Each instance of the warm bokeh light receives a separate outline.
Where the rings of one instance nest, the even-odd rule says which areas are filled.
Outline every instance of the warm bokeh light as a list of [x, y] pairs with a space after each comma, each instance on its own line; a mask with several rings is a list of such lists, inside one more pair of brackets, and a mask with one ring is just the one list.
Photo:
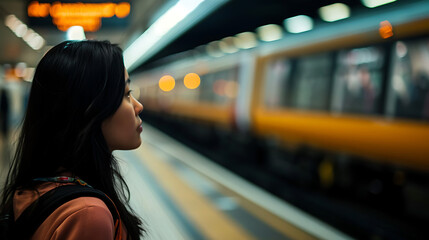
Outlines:
[[184, 78], [184, 85], [189, 89], [193, 89], [197, 88], [200, 84], [200, 78], [198, 74], [194, 73], [188, 73]]
[[49, 14], [50, 5], [51, 4], [47, 3], [31, 2], [28, 7], [27, 10], [28, 16], [31, 17], [47, 17]]
[[116, 8], [117, 7], [116, 4], [112, 3], [106, 3], [100, 7], [100, 10], [98, 11], [102, 11], [102, 17], [106, 18], [110, 18], [114, 16], [115, 16]]
[[131, 8], [129, 3], [125, 2], [117, 4], [117, 5], [115, 9], [115, 13], [118, 18], [124, 18], [130, 14], [130, 8]]
[[79, 25], [83, 27], [85, 31], [93, 32], [98, 30], [101, 26], [101, 18], [113, 18], [115, 15], [119, 18], [124, 18], [129, 15], [131, 6], [128, 2], [114, 3], [83, 3], [79, 2], [73, 3], [67, 3], [55, 2], [51, 4], [47, 3], [41, 3], [34, 1], [28, 5], [27, 12], [29, 17], [38, 17], [42, 18], [50, 16], [53, 18], [53, 22], [59, 30], [65, 31], [75, 25]]
[[382, 21], [380, 24], [379, 32], [381, 37], [384, 39], [386, 39], [393, 36], [393, 28], [389, 21]]
[[99, 18], [74, 18], [61, 17], [57, 18], [53, 18], [53, 23], [56, 25], [59, 30], [63, 31], [67, 31], [70, 27], [78, 25], [83, 27], [84, 31], [89, 32], [93, 32], [98, 30], [101, 26], [101, 19]]
[[159, 79], [159, 85], [160, 89], [166, 92], [171, 91], [175, 86], [175, 79], [170, 75], [165, 75]]

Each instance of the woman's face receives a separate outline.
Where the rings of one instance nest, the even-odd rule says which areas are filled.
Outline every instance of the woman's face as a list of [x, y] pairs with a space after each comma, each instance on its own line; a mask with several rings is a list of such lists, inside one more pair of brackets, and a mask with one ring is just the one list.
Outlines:
[[140, 134], [142, 131], [142, 121], [139, 116], [139, 114], [143, 109], [142, 104], [135, 99], [131, 94], [129, 77], [127, 72], [125, 69], [125, 90], [122, 102], [120, 106], [112, 116], [104, 120], [101, 126], [104, 137], [111, 151], [116, 150], [125, 150], [134, 149], [140, 146], [141, 142]]

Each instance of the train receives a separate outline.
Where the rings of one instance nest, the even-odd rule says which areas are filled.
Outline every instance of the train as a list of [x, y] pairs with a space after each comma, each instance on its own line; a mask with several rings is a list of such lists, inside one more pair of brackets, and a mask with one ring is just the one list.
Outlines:
[[[131, 73], [134, 86], [140, 90], [140, 99], [148, 118], [163, 119], [185, 126], [187, 134], [200, 135], [200, 141], [208, 141], [230, 150], [244, 149], [242, 154], [236, 154], [241, 165], [253, 159], [259, 163], [261, 168], [268, 168], [299, 186], [317, 189], [323, 192], [334, 192], [334, 196], [347, 195], [354, 199], [398, 216], [429, 220], [429, 98], [429, 1], [414, 1], [396, 8], [386, 8], [374, 14], [364, 14], [342, 21], [317, 25], [313, 30], [297, 34], [289, 34], [277, 41], [261, 43], [256, 47], [217, 57], [210, 56], [194, 50], [159, 61], [153, 68]], [[177, 79], [173, 90], [167, 92], [160, 89], [158, 80], [167, 74]], [[200, 85], [194, 89], [188, 89], [182, 82], [187, 73], [197, 73], [200, 78]]]

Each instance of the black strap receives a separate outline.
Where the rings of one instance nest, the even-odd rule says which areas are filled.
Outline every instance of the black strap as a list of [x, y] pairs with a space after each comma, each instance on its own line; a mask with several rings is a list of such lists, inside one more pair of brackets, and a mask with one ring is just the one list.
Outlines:
[[95, 197], [101, 199], [108, 207], [113, 217], [114, 222], [119, 218], [114, 204], [104, 193], [96, 189], [79, 185], [65, 185], [53, 189], [47, 192], [26, 208], [16, 221], [14, 225], [14, 234], [17, 239], [29, 239], [49, 215], [56, 209], [65, 203], [79, 197]]

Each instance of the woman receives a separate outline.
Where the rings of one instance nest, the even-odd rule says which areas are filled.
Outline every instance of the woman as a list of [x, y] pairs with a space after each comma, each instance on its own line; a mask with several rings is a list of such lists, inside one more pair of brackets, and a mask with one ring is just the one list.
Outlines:
[[[50, 49], [37, 66], [31, 90], [27, 109], [13, 162], [3, 192], [0, 211], [5, 212], [12, 205], [16, 219], [25, 209], [41, 195], [59, 186], [86, 183], [103, 192], [110, 198], [116, 207], [122, 223], [122, 239], [138, 239], [143, 232], [141, 221], [129, 208], [129, 190], [118, 170], [117, 162], [111, 152], [115, 150], [125, 150], [137, 148], [141, 143], [140, 134], [142, 130], [139, 115], [143, 107], [131, 94], [128, 75], [123, 63], [122, 50], [106, 41], [66, 41]], [[39, 226], [31, 239], [115, 239], [115, 228], [111, 213], [100, 199], [92, 197], [80, 197], [66, 203], [57, 209]]]

